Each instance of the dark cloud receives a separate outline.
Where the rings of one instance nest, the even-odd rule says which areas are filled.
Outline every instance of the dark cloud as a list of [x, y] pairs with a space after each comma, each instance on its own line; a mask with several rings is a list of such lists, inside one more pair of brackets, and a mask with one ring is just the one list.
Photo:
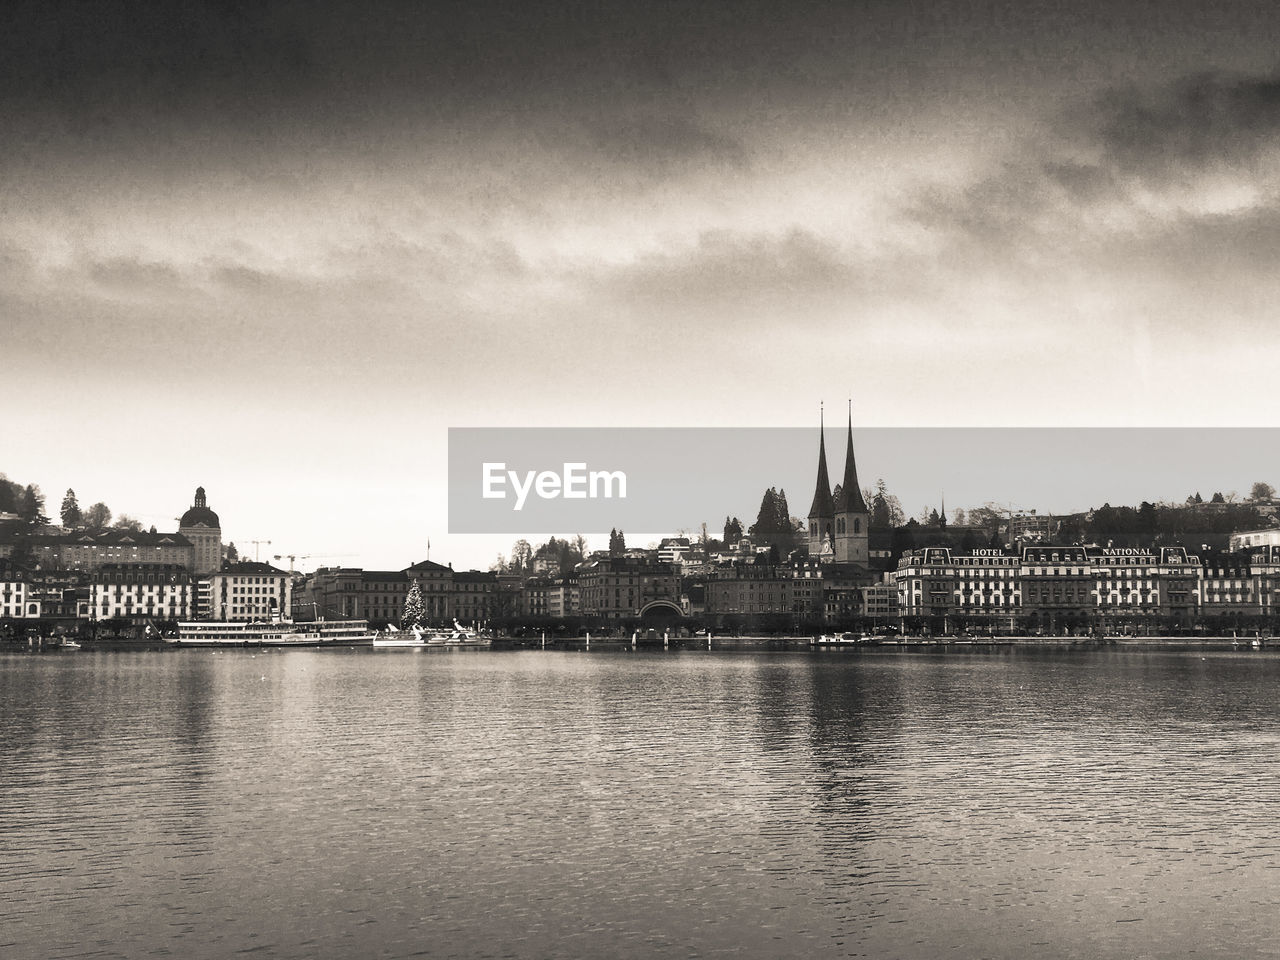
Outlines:
[[1258, 76], [1234, 76], [1203, 72], [1154, 89], [1127, 88], [1109, 91], [1094, 103], [1089, 120], [1090, 131], [1104, 151], [1106, 161], [1123, 174], [1173, 180], [1216, 165], [1232, 168], [1248, 168], [1263, 151], [1277, 147], [1280, 136], [1280, 73]]
[[[1198, 74], [1144, 88], [1112, 88], [1080, 107], [1052, 117], [1036, 134], [1016, 144], [993, 170], [959, 187], [924, 186], [901, 205], [905, 219], [964, 245], [968, 257], [988, 252], [1020, 259], [1034, 257], [1045, 243], [1062, 243], [1069, 247], [1090, 241], [1089, 235], [1098, 232], [1132, 238], [1135, 232], [1161, 232], [1171, 227], [1148, 206], [1167, 194], [1166, 206], [1195, 210], [1202, 207], [1203, 176], [1225, 174], [1252, 198], [1251, 205], [1272, 206], [1280, 199], [1275, 165], [1266, 170], [1263, 160], [1280, 161], [1280, 74], [1232, 77]], [[1196, 215], [1178, 216], [1173, 229], [1185, 229]], [[1234, 215], [1209, 212], [1209, 221], [1231, 220]]]
[[700, 164], [740, 169], [748, 167], [747, 150], [739, 140], [713, 131], [689, 119], [675, 116], [635, 116], [614, 118], [590, 125], [587, 129], [592, 146], [605, 157], [626, 166], [661, 173], [677, 166]]

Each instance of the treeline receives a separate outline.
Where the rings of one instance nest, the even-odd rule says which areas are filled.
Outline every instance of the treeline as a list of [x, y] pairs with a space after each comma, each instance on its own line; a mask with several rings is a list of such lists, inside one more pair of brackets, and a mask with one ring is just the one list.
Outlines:
[[1159, 506], [1145, 501], [1137, 507], [1103, 505], [1089, 514], [1063, 518], [1058, 533], [1059, 542], [1110, 544], [1114, 546], [1155, 546], [1180, 544], [1193, 548], [1205, 545], [1217, 549], [1225, 549], [1233, 532], [1268, 527], [1268, 520], [1253, 503], [1230, 503], [1223, 500], [1209, 501], [1220, 505], [1211, 510], [1198, 508], [1203, 501], [1194, 501], [1182, 506]]
[[[80, 508], [74, 489], [67, 489], [59, 511], [60, 525], [69, 530], [83, 530], [95, 533], [109, 529], [124, 529], [141, 531], [143, 526], [141, 522], [127, 514], [121, 514], [113, 519], [113, 513], [105, 503], [97, 502], [84, 509]], [[50, 525], [51, 521], [45, 511], [46, 499], [38, 485], [16, 483], [0, 473], [0, 513], [13, 513], [30, 526]]]
[[[559, 539], [553, 536], [535, 547], [526, 540], [520, 539], [513, 544], [509, 558], [499, 555], [490, 570], [494, 572], [506, 574], [531, 575], [536, 569], [543, 568], [547, 576], [564, 576], [573, 572], [575, 566], [584, 559], [586, 551], [586, 540], [581, 534], [569, 539]], [[611, 549], [617, 539], [625, 550], [625, 543], [620, 532], [615, 530], [611, 542]]]

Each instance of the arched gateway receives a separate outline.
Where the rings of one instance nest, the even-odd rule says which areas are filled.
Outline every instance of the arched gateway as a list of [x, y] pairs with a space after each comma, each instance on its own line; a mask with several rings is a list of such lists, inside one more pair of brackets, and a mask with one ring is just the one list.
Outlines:
[[683, 611], [675, 602], [668, 600], [653, 600], [642, 607], [639, 614], [641, 622], [648, 626], [661, 626], [673, 623], [683, 618]]

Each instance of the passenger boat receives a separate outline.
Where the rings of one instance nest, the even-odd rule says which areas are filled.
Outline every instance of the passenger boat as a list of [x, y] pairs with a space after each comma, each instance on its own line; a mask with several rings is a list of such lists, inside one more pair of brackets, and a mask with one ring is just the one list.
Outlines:
[[323, 620], [308, 622], [283, 621], [267, 622], [247, 622], [203, 621], [179, 623], [177, 637], [168, 641], [174, 646], [277, 646], [281, 647], [304, 646], [368, 645], [374, 638], [374, 633], [370, 631], [366, 620], [348, 620], [338, 621]]
[[440, 630], [428, 631], [417, 625], [413, 626], [408, 634], [390, 626], [385, 633], [373, 636], [372, 645], [377, 649], [416, 648], [456, 648], [460, 647], [471, 648], [491, 646], [491, 638], [482, 637], [464, 628], [455, 620], [453, 630]]
[[825, 634], [810, 640], [810, 646], [846, 646], [867, 644], [873, 642], [873, 638], [864, 634], [843, 633], [839, 634]]

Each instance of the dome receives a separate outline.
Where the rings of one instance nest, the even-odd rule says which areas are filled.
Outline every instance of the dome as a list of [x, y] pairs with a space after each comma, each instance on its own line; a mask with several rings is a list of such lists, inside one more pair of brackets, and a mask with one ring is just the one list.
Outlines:
[[202, 524], [209, 527], [221, 529], [218, 514], [206, 507], [192, 507], [182, 515], [180, 522], [180, 527], [188, 527]]
[[220, 529], [220, 522], [217, 514], [207, 507], [204, 487], [197, 487], [193, 506], [184, 513], [180, 520], [180, 528], [201, 525], [208, 527]]

